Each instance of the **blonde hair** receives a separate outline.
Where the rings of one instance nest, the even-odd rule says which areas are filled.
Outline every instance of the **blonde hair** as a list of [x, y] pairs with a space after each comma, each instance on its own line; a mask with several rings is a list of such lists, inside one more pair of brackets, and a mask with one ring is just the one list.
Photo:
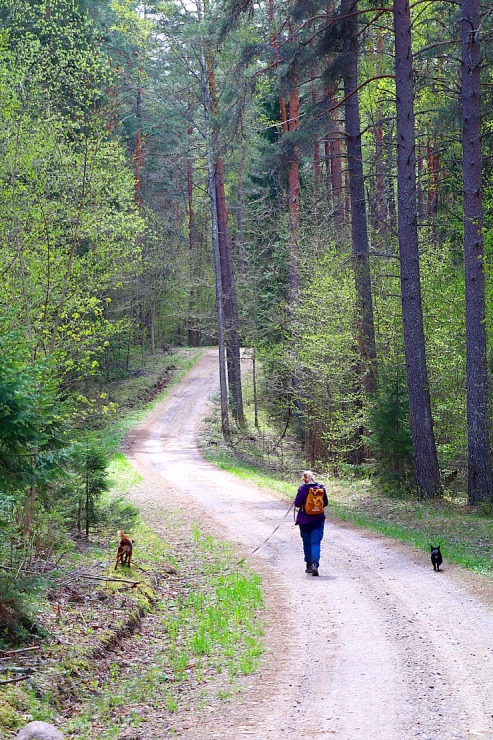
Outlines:
[[305, 470], [303, 473], [303, 479], [305, 483], [314, 482], [315, 482], [314, 475], [312, 471], [310, 470]]

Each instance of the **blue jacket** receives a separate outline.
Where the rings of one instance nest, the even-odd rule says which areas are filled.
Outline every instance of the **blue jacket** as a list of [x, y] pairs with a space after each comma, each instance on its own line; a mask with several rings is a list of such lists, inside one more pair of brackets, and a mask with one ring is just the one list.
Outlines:
[[315, 482], [316, 483], [303, 483], [299, 488], [294, 503], [294, 507], [299, 509], [296, 519], [295, 524], [303, 526], [306, 525], [312, 525], [325, 520], [325, 513], [314, 515], [307, 514], [303, 509], [310, 487], [323, 488], [324, 492], [324, 507], [328, 505], [328, 500], [325, 488], [323, 485]]

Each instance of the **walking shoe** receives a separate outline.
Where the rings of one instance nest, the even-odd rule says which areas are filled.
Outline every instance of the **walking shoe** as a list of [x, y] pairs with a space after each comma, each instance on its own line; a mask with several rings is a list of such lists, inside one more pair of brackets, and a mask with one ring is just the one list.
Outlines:
[[312, 574], [312, 576], [318, 576], [319, 574], [318, 569], [318, 565], [315, 563], [313, 563], [310, 569]]
[[312, 573], [312, 565], [307, 564], [307, 566], [305, 570], [305, 573]]

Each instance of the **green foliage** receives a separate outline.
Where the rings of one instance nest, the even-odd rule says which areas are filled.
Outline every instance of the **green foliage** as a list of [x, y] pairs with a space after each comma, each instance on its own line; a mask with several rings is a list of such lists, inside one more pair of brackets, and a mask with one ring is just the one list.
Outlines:
[[13, 321], [25, 327], [33, 355], [55, 356], [61, 374], [68, 384], [96, 370], [106, 343], [127, 324], [120, 311], [113, 317], [111, 306], [129, 273], [136, 275], [142, 248], [136, 243], [144, 227], [135, 207], [133, 177], [127, 168], [126, 155], [108, 126], [108, 114], [102, 103], [104, 90], [114, 82], [114, 74], [102, 45], [105, 38], [83, 3], [60, 0], [49, 4], [0, 1], [0, 15], [6, 28], [0, 39], [0, 94], [5, 102], [0, 113], [0, 260], [5, 276], [0, 309], [9, 309]]
[[100, 522], [98, 505], [104, 492], [108, 490], [110, 486], [108, 471], [109, 459], [108, 454], [96, 439], [88, 438], [84, 441], [74, 443], [69, 450], [67, 462], [67, 473], [62, 484], [47, 492], [44, 501], [46, 507], [54, 512], [58, 511], [63, 515], [66, 524], [75, 532], [80, 535], [84, 533], [88, 538], [90, 529]]
[[66, 443], [63, 419], [63, 408], [59, 404], [53, 370], [48, 364], [31, 364], [27, 342], [20, 332], [9, 330], [4, 318], [0, 325], [0, 488], [4, 494], [0, 503], [0, 512], [7, 504], [14, 492], [20, 493], [28, 487], [46, 485], [57, 477], [61, 451]]
[[462, 263], [456, 264], [457, 241], [434, 244], [429, 235], [424, 235], [423, 243], [429, 245], [422, 258], [423, 291], [432, 404], [436, 430], [437, 447], [441, 466], [447, 468], [463, 467], [466, 459], [467, 437], [465, 392], [466, 376], [466, 359], [464, 349], [465, 328], [464, 305], [464, 274]]
[[2, 570], [0, 574], [0, 648], [15, 644], [22, 644], [36, 634], [40, 636], [44, 633], [37, 619], [37, 611], [39, 607], [39, 600], [46, 586], [42, 578], [26, 577], [15, 572], [6, 572]]
[[263, 346], [260, 353], [264, 375], [263, 390], [265, 401], [279, 419], [290, 420], [305, 448], [306, 459], [314, 466], [328, 460], [337, 469], [339, 462], [351, 462], [356, 454], [356, 433], [362, 424], [363, 402], [360, 391], [355, 385], [353, 372], [357, 361], [353, 314], [354, 310], [352, 293], [353, 279], [350, 266], [332, 245], [325, 245], [321, 233], [307, 223], [304, 227], [303, 240], [313, 245], [304, 255], [301, 270], [300, 301], [294, 312], [293, 320], [284, 331], [284, 340], [275, 344]]
[[368, 446], [376, 457], [378, 471], [384, 480], [394, 486], [409, 486], [411, 482], [413, 457], [412, 452], [412, 442], [409, 424], [409, 409], [404, 368], [398, 366], [380, 375], [378, 391], [374, 400], [368, 411], [368, 420], [369, 434], [366, 440]]
[[104, 83], [106, 60], [98, 44], [98, 30], [79, 2], [68, 0], [54, 0], [48, 5], [41, 1], [16, 0], [15, 4], [8, 0], [0, 0], [0, 19], [3, 28], [8, 30], [9, 45], [15, 56], [15, 63], [22, 77], [22, 85], [18, 87], [24, 104], [41, 107], [46, 110], [54, 107], [72, 118], [82, 119], [90, 113], [90, 107], [101, 95]]
[[0, 232], [0, 261], [10, 266], [0, 305], [14, 308], [20, 323], [26, 327], [34, 353], [55, 354], [60, 371], [71, 380], [94, 370], [108, 338], [121, 329], [121, 321], [111, 322], [108, 306], [128, 271], [137, 269], [140, 250], [135, 241], [142, 225], [132, 202], [132, 180], [124, 165], [123, 154], [115, 142], [105, 141], [104, 131], [93, 130], [79, 146], [66, 139], [61, 120], [51, 117], [35, 122], [24, 117], [6, 122], [0, 134], [3, 146], [3, 156], [0, 161], [0, 176], [6, 184], [0, 192], [0, 213], [3, 217]]
[[97, 522], [96, 510], [96, 506], [103, 492], [109, 489], [109, 481], [107, 475], [108, 458], [104, 451], [98, 446], [94, 444], [88, 444], [79, 457], [80, 463], [78, 470], [81, 479], [82, 487], [82, 496], [79, 500], [79, 509], [83, 510], [85, 522], [85, 535], [89, 536], [89, 528]]

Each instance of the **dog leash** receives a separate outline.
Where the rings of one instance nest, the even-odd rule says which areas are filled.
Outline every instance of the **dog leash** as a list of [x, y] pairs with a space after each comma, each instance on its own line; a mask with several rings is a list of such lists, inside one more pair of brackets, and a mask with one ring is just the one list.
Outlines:
[[[286, 518], [294, 505], [294, 501], [285, 513], [283, 517], [279, 523], [271, 533], [248, 555], [250, 556], [257, 552], [276, 532], [280, 527]], [[246, 556], [235, 563], [237, 566], [243, 564], [245, 561], [247, 556]]]

